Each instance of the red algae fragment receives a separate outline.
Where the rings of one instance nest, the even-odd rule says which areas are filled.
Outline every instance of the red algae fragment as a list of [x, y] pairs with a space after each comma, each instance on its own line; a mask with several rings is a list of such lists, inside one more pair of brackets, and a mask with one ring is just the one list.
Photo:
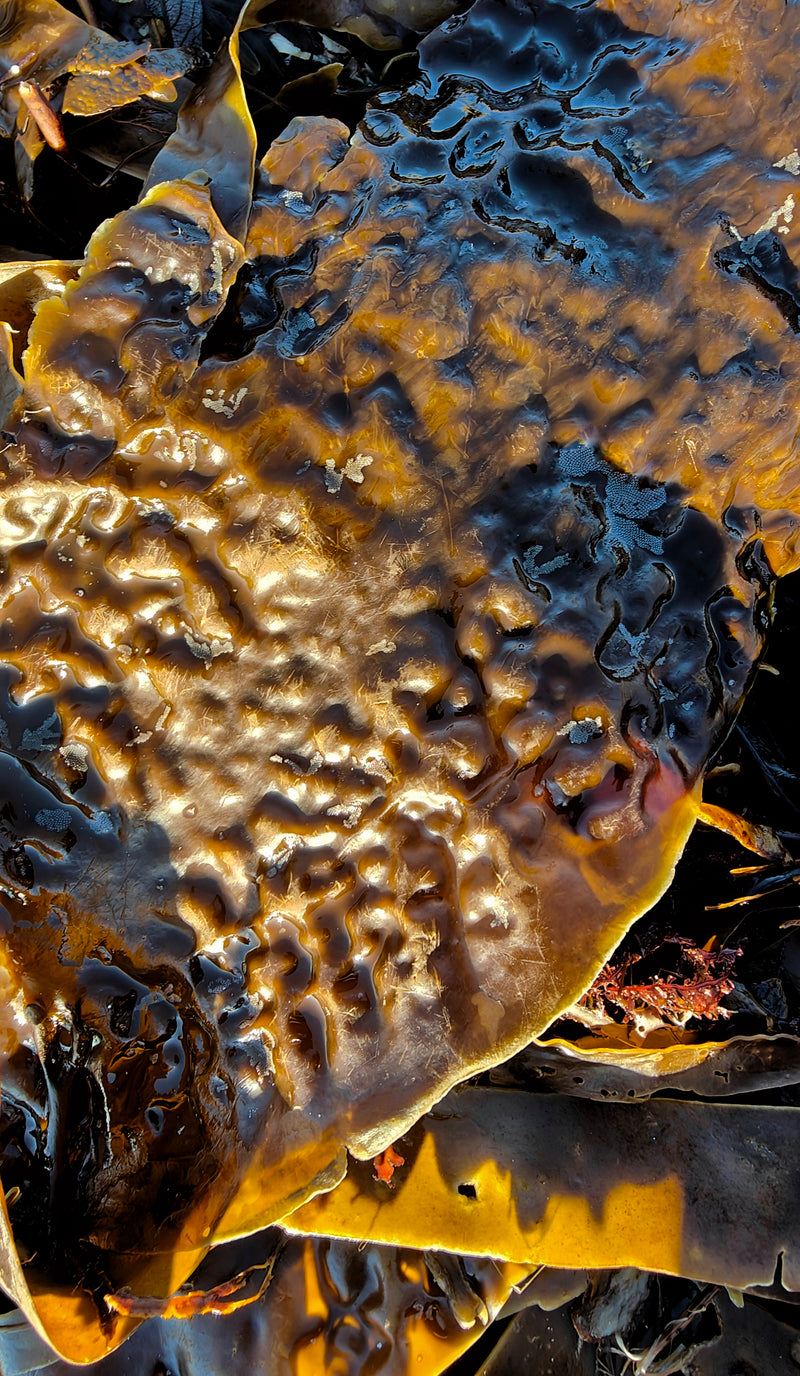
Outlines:
[[376, 1157], [373, 1162], [374, 1170], [374, 1179], [387, 1184], [391, 1187], [394, 1171], [405, 1164], [405, 1159], [391, 1146]]

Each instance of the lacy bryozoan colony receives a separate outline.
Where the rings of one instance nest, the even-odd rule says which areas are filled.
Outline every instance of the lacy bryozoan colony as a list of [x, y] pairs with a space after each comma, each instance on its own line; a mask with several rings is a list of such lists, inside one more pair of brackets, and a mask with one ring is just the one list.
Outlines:
[[67, 1357], [101, 1355], [129, 1331], [106, 1293], [170, 1294], [212, 1243], [263, 1229], [342, 1177], [347, 1157], [380, 1153], [456, 1084], [518, 1051], [582, 993], [629, 925], [663, 893], [697, 815], [701, 775], [739, 707], [762, 646], [774, 577], [798, 566], [797, 153], [790, 119], [800, 32], [795, 5], [727, 0], [681, 7], [655, 0], [533, 4], [481, 0], [422, 41], [418, 79], [376, 96], [356, 134], [329, 118], [294, 120], [258, 164], [232, 37], [153, 165], [140, 202], [99, 227], [80, 265], [52, 266], [24, 331], [5, 331], [7, 414], [2, 462], [3, 1082], [10, 1220], [45, 1332]]

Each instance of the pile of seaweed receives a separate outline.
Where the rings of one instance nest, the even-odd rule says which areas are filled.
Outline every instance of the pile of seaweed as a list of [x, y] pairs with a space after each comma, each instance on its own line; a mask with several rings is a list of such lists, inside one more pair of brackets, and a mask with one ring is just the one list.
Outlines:
[[679, 10], [664, 0], [252, 0], [241, 10], [213, 0], [9, 0], [0, 16], [0, 1183], [1, 1370], [190, 1373], [585, 1373], [590, 1376], [769, 1376], [797, 1364], [800, 1279], [795, 1156], [800, 1115], [800, 777], [792, 682], [800, 561], [798, 179], [791, 115], [800, 23], [796, 4], [717, 0]]

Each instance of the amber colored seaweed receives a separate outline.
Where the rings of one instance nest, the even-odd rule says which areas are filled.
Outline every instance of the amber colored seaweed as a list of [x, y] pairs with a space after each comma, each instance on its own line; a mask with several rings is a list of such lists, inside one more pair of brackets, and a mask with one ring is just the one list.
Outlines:
[[[334, 1373], [423, 1371], [426, 1376], [436, 1376], [473, 1342], [475, 1324], [484, 1325], [498, 1313], [513, 1286], [525, 1278], [526, 1268], [478, 1257], [455, 1258], [429, 1251], [362, 1246], [320, 1238], [292, 1239], [274, 1228], [250, 1238], [215, 1249], [196, 1278], [207, 1291], [244, 1268], [269, 1261], [275, 1267], [269, 1286], [259, 1296], [256, 1275], [249, 1303], [229, 1313], [211, 1311], [188, 1320], [153, 1318], [140, 1326], [123, 1348], [88, 1368], [97, 1376], [114, 1376], [118, 1372], [186, 1369], [213, 1372], [230, 1369], [232, 1360], [267, 1376], [314, 1376], [322, 1370]], [[62, 1376], [76, 1368], [54, 1358], [44, 1344], [35, 1347], [28, 1338], [26, 1351], [33, 1372], [39, 1361], [54, 1376]], [[25, 1342], [24, 1330], [5, 1335], [5, 1353], [14, 1353], [14, 1342]]]
[[[412, 1167], [374, 1181], [370, 1159], [414, 1131], [457, 1159], [442, 1095], [525, 1047], [583, 994], [628, 928], [664, 891], [701, 807], [702, 774], [738, 711], [765, 641], [774, 578], [797, 567], [797, 332], [791, 304], [795, 165], [783, 121], [799, 33], [790, 8], [725, 0], [679, 12], [657, 0], [597, 5], [479, 1], [419, 45], [420, 77], [378, 94], [357, 134], [331, 119], [296, 119], [254, 168], [256, 134], [241, 85], [236, 31], [188, 102], [137, 203], [97, 229], [78, 272], [33, 267], [0, 282], [9, 327], [25, 329], [24, 352], [4, 330], [2, 674], [3, 1072], [7, 1288], [60, 1353], [83, 1360], [112, 1349], [129, 1331], [105, 1295], [170, 1296], [211, 1246], [285, 1219], [319, 1232], [344, 1197], [347, 1226], [376, 1241], [422, 1177], [411, 1242], [475, 1252], [477, 1208], [487, 1209], [485, 1255], [508, 1255], [497, 1221], [518, 1197], [522, 1175], [473, 1152], [471, 1194]], [[518, 1264], [640, 1265], [745, 1286], [773, 1278], [780, 1218], [743, 1262], [723, 1228], [712, 1260], [682, 1175], [645, 1158], [635, 1181], [626, 1149], [615, 1209], [639, 1221], [622, 1241], [589, 1226], [606, 1178], [562, 1187], [576, 1205], [549, 1241], [522, 1226]], [[762, 1116], [755, 1129], [782, 1162], [795, 1118]], [[740, 1118], [701, 1106], [683, 1115], [699, 1142]], [[40, 83], [80, 75], [62, 47], [35, 70]], [[535, 1110], [581, 1123], [599, 1107], [576, 1100]], [[477, 1116], [501, 1115], [517, 1097], [488, 1091]], [[649, 1107], [619, 1119], [633, 1143]], [[579, 1254], [577, 1218], [598, 1250]], [[425, 1210], [437, 1188], [450, 1208]]]
[[94, 117], [146, 98], [169, 103], [177, 98], [175, 82], [193, 63], [191, 54], [175, 49], [150, 50], [149, 45], [117, 41], [52, 0], [10, 0], [0, 17], [0, 135], [14, 137], [17, 177], [24, 200], [31, 201], [34, 187], [34, 163], [46, 142], [60, 154], [68, 150], [60, 114]]
[[795, 1292], [799, 1282], [794, 1151], [799, 1122], [797, 1109], [660, 1100], [634, 1104], [608, 1104], [565, 1095], [537, 1096], [510, 1090], [461, 1089], [446, 1098], [398, 1143], [407, 1161], [391, 1192], [372, 1176], [367, 1163], [352, 1162], [344, 1182], [284, 1219], [284, 1227], [305, 1234], [371, 1239], [389, 1245], [413, 1246], [434, 1232], [443, 1248], [458, 1251], [459, 1239], [468, 1233], [476, 1254], [501, 1257], [524, 1266], [619, 1268], [633, 1266], [741, 1289], [772, 1284], [779, 1262], [784, 1287]]

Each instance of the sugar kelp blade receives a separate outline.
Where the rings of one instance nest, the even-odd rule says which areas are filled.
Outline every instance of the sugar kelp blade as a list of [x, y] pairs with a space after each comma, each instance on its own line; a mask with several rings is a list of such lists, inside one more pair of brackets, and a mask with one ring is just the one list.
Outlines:
[[576, 1331], [567, 1305], [554, 1313], [533, 1307], [522, 1312], [498, 1336], [497, 1342], [486, 1358], [480, 1376], [515, 1376], [524, 1369], [531, 1352], [546, 1351], [550, 1369], [560, 1376], [595, 1376], [597, 1355], [594, 1346], [581, 1340]]
[[[639, 29], [601, 7], [481, 4], [423, 47], [420, 86], [380, 97], [358, 136], [327, 120], [295, 124], [263, 161], [243, 252], [214, 212], [214, 181], [160, 181], [135, 209], [99, 230], [78, 281], [37, 309], [3, 492], [5, 725], [1, 761], [20, 805], [4, 824], [9, 1015], [3, 1028], [15, 1080], [20, 1182], [42, 1181], [52, 1217], [14, 1205], [15, 1237], [63, 1268], [188, 1249], [266, 1224], [341, 1173], [345, 1146], [365, 1158], [386, 1147], [455, 1083], [517, 1051], [581, 994], [629, 924], [663, 892], [695, 817], [702, 771], [740, 703], [762, 643], [774, 565], [788, 566], [797, 518], [789, 471], [795, 340], [786, 317], [741, 275], [697, 257], [731, 191], [737, 156], [758, 160], [732, 101], [721, 106], [727, 150], [712, 167], [696, 156], [706, 29], [690, 70], [688, 114], [658, 87], [672, 40], [658, 6], [643, 8]], [[641, 188], [606, 152], [627, 128], [686, 136], [685, 160]], [[794, 39], [782, 7], [765, 38], [749, 10], [720, 4], [703, 12], [718, 37], [736, 14], [753, 32], [753, 61], [769, 72]], [[780, 97], [745, 85], [776, 140]], [[676, 461], [672, 439], [702, 411], [693, 458]], [[676, 215], [688, 224], [685, 241], [664, 230]], [[758, 362], [739, 366], [745, 335]], [[40, 1134], [23, 1131], [35, 1104]]]
[[797, 1168], [795, 1146], [800, 1114], [796, 1109], [653, 1100], [646, 1104], [607, 1104], [558, 1095], [539, 1096], [508, 1090], [456, 1090], [395, 1145], [405, 1164], [394, 1172], [391, 1189], [375, 1178], [370, 1164], [352, 1161], [345, 1182], [283, 1221], [286, 1228], [361, 1241], [457, 1249], [459, 1238], [469, 1235], [474, 1252], [524, 1264], [587, 1269], [633, 1266], [741, 1289], [772, 1283], [778, 1267], [786, 1290], [800, 1290], [800, 1256], [797, 1243]]
[[[0, 1191], [0, 1282], [6, 1296], [15, 1303], [31, 1331], [21, 1346], [21, 1355], [34, 1358], [39, 1348], [42, 1354], [38, 1360], [44, 1363], [44, 1353], [50, 1362], [54, 1351], [68, 1354], [70, 1361], [91, 1362], [103, 1356], [125, 1338], [136, 1326], [136, 1320], [122, 1319], [114, 1324], [113, 1336], [99, 1323], [96, 1303], [89, 1295], [77, 1292], [74, 1285], [53, 1288], [51, 1276], [41, 1286], [35, 1268], [23, 1269], [8, 1214], [5, 1193]], [[12, 1340], [11, 1350], [3, 1354], [5, 1370], [27, 1370], [20, 1360], [18, 1367], [13, 1354], [20, 1345]], [[178, 1283], [185, 1277], [178, 1268], [173, 1268], [172, 1283]]]
[[9, 326], [9, 337], [12, 349], [11, 359], [15, 370], [19, 375], [22, 367], [22, 356], [36, 309], [41, 301], [61, 295], [67, 283], [77, 277], [80, 262], [60, 260], [11, 260], [0, 264], [0, 321]]
[[[138, 1050], [149, 1062], [153, 1045], [141, 1043], [142, 1023], [160, 1003], [165, 1065], [180, 1067], [163, 1081], [157, 1058], [149, 1075], [153, 1096], [151, 1127], [161, 1137], [164, 1107], [187, 1106], [196, 1147], [191, 1174], [213, 1185], [231, 1123], [230, 1082], [203, 1014], [186, 1019], [192, 979], [178, 968], [191, 954], [190, 930], [160, 902], [166, 880], [158, 873], [166, 857], [156, 826], [121, 817], [86, 748], [60, 750], [58, 720], [35, 693], [32, 711], [15, 703], [13, 693], [6, 698], [3, 739], [7, 787], [18, 799], [14, 816], [28, 828], [34, 854], [51, 869], [44, 890], [35, 878], [24, 846], [14, 852], [6, 895], [17, 915], [16, 935], [39, 952], [33, 1020], [24, 1027], [18, 1100], [32, 1093], [27, 1077], [39, 1054], [51, 1060], [50, 1026], [35, 1034], [39, 994], [48, 1008], [62, 975], [71, 985], [73, 1035], [89, 1007], [110, 997], [113, 1031], [104, 1070], [121, 1095], [118, 1107], [123, 1120], [141, 1111], [133, 1090], [142, 1091], [137, 1072], [123, 1076], [111, 1063], [120, 1055], [129, 1073]], [[133, 209], [105, 225], [94, 238], [79, 278], [39, 304], [23, 364], [27, 381], [18, 458], [34, 449], [43, 467], [23, 480], [23, 507], [35, 489], [57, 499], [55, 474], [67, 472], [67, 488], [85, 512], [99, 496], [105, 512], [109, 487], [83, 484], [115, 449], [115, 435], [141, 432], [143, 417], [166, 402], [194, 367], [205, 331], [220, 309], [242, 251], [222, 228], [203, 185], [188, 183], [159, 184]], [[130, 1223], [137, 1190], [126, 1203], [119, 1162], [99, 1152], [111, 1172], [101, 1189], [116, 1240], [136, 1254], [152, 1247]], [[186, 1187], [185, 1162], [195, 1151], [185, 1136], [175, 1157], [157, 1150], [177, 1192], [177, 1207], [164, 1186], [164, 1208], [179, 1217]], [[328, 1159], [318, 1132], [309, 1158], [285, 1196], [304, 1190], [342, 1150], [334, 1145]], [[89, 913], [97, 915], [116, 952], [116, 962], [103, 942], [85, 944]], [[122, 978], [132, 1007], [121, 1019], [114, 1014], [111, 990]], [[49, 1083], [53, 1098], [74, 1093], [73, 1078], [54, 1071]], [[54, 916], [68, 934], [58, 954], [46, 933]], [[200, 1245], [210, 1229], [203, 1211], [186, 1246]], [[62, 869], [76, 844], [85, 856], [72, 876]], [[88, 549], [85, 573], [91, 583], [101, 571]], [[165, 1122], [183, 1135], [190, 1124], [181, 1113]], [[6, 656], [5, 693], [19, 684]], [[182, 1004], [182, 1014], [170, 1015], [169, 988]], [[235, 1171], [221, 1182], [225, 1197], [235, 1189]], [[51, 907], [53, 890], [62, 893], [64, 907]], [[146, 1210], [138, 1215], [146, 1233], [152, 1215]], [[239, 1137], [233, 1131], [229, 1142], [235, 1157]], [[137, 1173], [135, 1149], [127, 1165]], [[13, 501], [5, 517], [15, 520]], [[62, 1113], [51, 1101], [50, 1116]], [[272, 1186], [282, 1177], [276, 1165]], [[114, 515], [109, 529], [120, 531]]]
[[[155, 951], [146, 928], [159, 909], [158, 835], [151, 827], [120, 840], [118, 814], [85, 802], [74, 805], [69, 775], [79, 790], [90, 756], [80, 749], [57, 755], [53, 715], [17, 706], [7, 696], [2, 737], [5, 791], [16, 799], [14, 815], [61, 837], [54, 849], [47, 838], [39, 856], [59, 864], [76, 842], [83, 851], [89, 824], [92, 856], [82, 874], [93, 893], [82, 912], [105, 912], [112, 925], [104, 927], [126, 969], [143, 977], [130, 982], [120, 967], [102, 973], [108, 947], [81, 948], [86, 931], [74, 908], [75, 884], [64, 876], [63, 908], [38, 908], [46, 928], [53, 916], [72, 931], [58, 958], [72, 987], [67, 1052], [61, 1035], [57, 1051], [42, 1005], [27, 1005], [21, 1045], [8, 1052], [3, 1088], [6, 1147], [22, 1170], [5, 1160], [4, 1182], [11, 1191], [13, 1223], [26, 1258], [39, 1258], [27, 1278], [34, 1294], [12, 1290], [40, 1333], [72, 1360], [92, 1360], [122, 1340], [131, 1321], [103, 1314], [98, 1286], [128, 1283], [167, 1294], [186, 1278], [236, 1184], [239, 1135], [231, 1130], [229, 1080], [203, 1024], [189, 1012], [173, 958], [184, 943], [169, 922]], [[54, 468], [87, 478], [119, 432], [128, 433], [192, 371], [206, 328], [222, 306], [242, 251], [219, 223], [205, 186], [195, 182], [156, 185], [136, 207], [99, 230], [76, 279], [76, 265], [44, 264], [9, 265], [3, 277], [2, 309], [24, 336], [30, 325], [23, 365], [28, 384], [18, 422], [43, 461], [41, 492], [53, 494], [41, 435], [61, 436], [62, 452], [48, 451]], [[37, 950], [44, 934], [34, 936], [36, 897], [23, 847], [11, 863], [9, 900], [17, 900], [17, 933], [27, 930]], [[342, 1174], [326, 1172], [325, 1144], [316, 1135], [310, 1160], [299, 1166], [290, 1146], [291, 1179], [281, 1198], [288, 1203]], [[84, 1016], [98, 997], [111, 1018], [105, 1085], [87, 1064]], [[84, 1236], [99, 1197], [86, 1179], [94, 1164], [101, 1166], [104, 1221], [94, 1235], [103, 1256], [84, 1266], [75, 1218]], [[162, 1143], [141, 1171], [137, 1121], [143, 1109], [141, 1073], [147, 1063], [152, 1099], [145, 1122]], [[42, 1136], [33, 1132], [51, 1165], [43, 1182], [31, 1160], [31, 1140], [15, 1142], [41, 1107]], [[59, 983], [45, 951], [34, 983], [47, 1004]], [[113, 1143], [103, 1136], [107, 1087], [117, 1082]], [[47, 1095], [40, 1106], [36, 1079], [43, 1070]], [[95, 1298], [76, 1290], [76, 1277], [85, 1282]], [[182, 1012], [173, 1017], [170, 999], [178, 996]], [[6, 691], [16, 682], [13, 668], [2, 684]], [[270, 1186], [280, 1189], [281, 1169], [275, 1169]], [[44, 777], [35, 764], [48, 756]]]
[[[223, 1369], [235, 1376], [257, 1370], [267, 1376], [314, 1376], [323, 1369], [341, 1376], [366, 1376], [378, 1369], [387, 1376], [408, 1376], [421, 1370], [428, 1376], [438, 1376], [481, 1335], [502, 1306], [513, 1285], [525, 1278], [525, 1269], [480, 1258], [454, 1258], [381, 1247], [362, 1250], [352, 1244], [318, 1239], [287, 1239], [274, 1229], [244, 1242], [215, 1250], [184, 1294], [173, 1301], [176, 1311], [183, 1305], [186, 1318], [147, 1319], [122, 1349], [89, 1368], [98, 1376], [134, 1371], [191, 1370], [194, 1376], [216, 1376]], [[28, 1372], [48, 1371], [53, 1376], [75, 1369], [42, 1349], [38, 1363], [18, 1327], [6, 1335], [0, 1325], [0, 1358], [6, 1371], [17, 1349], [34, 1357]], [[273, 1268], [265, 1283], [264, 1262]], [[272, 1263], [269, 1248], [279, 1249]]]
[[[696, 329], [679, 329], [687, 279], [698, 259], [692, 241], [668, 258], [657, 233], [650, 248], [641, 225], [648, 211], [640, 206], [641, 190], [608, 180], [609, 153], [596, 150], [585, 136], [577, 152], [598, 205], [579, 205], [577, 194], [573, 205], [565, 200], [563, 240], [551, 234], [546, 210], [540, 205], [538, 223], [529, 203], [524, 215], [525, 186], [533, 186], [536, 172], [555, 178], [565, 130], [548, 106], [553, 130], [542, 128], [540, 144], [546, 155], [536, 154], [537, 143], [531, 134], [529, 159], [520, 155], [523, 121], [504, 123], [501, 97], [486, 96], [471, 128], [470, 109], [445, 99], [454, 86], [453, 69], [480, 78], [502, 69], [498, 33], [504, 21], [487, 5], [421, 47], [425, 76], [411, 95], [388, 93], [367, 119], [361, 136], [346, 150], [341, 125], [299, 121], [272, 149], [263, 163], [264, 178], [256, 197], [247, 246], [249, 261], [240, 278], [239, 320], [249, 330], [254, 352], [216, 369], [210, 360], [196, 382], [211, 398], [240, 400], [231, 430], [249, 426], [245, 407], [251, 404], [250, 447], [277, 471], [281, 458], [289, 465], [297, 456], [297, 481], [307, 465], [321, 469], [325, 490], [342, 502], [356, 492], [360, 509], [371, 500], [392, 511], [393, 492], [403, 482], [403, 501], [408, 509], [417, 499], [415, 448], [418, 433], [425, 432], [428, 447], [416, 462], [432, 490], [438, 474], [441, 492], [431, 496], [439, 511], [428, 519], [428, 530], [438, 525], [443, 547], [470, 548], [458, 514], [475, 496], [469, 485], [477, 472], [488, 490], [498, 480], [507, 483], [509, 520], [534, 511], [538, 493], [549, 511], [563, 511], [563, 530], [568, 528], [566, 484], [591, 473], [596, 451], [570, 437], [569, 412], [556, 427], [537, 411], [530, 394], [531, 382], [541, 385], [543, 357], [550, 371], [543, 395], [555, 413], [569, 405], [568, 388], [587, 388], [573, 403], [575, 413], [591, 406], [616, 461], [634, 472], [660, 459], [661, 447], [671, 462], [686, 504], [682, 539], [698, 548], [703, 540], [696, 505], [713, 514], [730, 535], [732, 515], [726, 504], [736, 481], [746, 486], [755, 473], [766, 488], [770, 478], [750, 454], [761, 438], [735, 429], [741, 418], [720, 405], [734, 375], [740, 378], [743, 408], [760, 404], [759, 394], [736, 366], [708, 370], [707, 377], [692, 373], [691, 361], [697, 346]], [[578, 557], [564, 536], [555, 540], [530, 527], [507, 537], [509, 581], [480, 588], [486, 599], [475, 608], [468, 593], [445, 590], [436, 599], [436, 615], [459, 623], [452, 638], [466, 670], [461, 713], [474, 719], [456, 724], [457, 707], [434, 683], [435, 650], [422, 649], [427, 679], [413, 704], [417, 712], [412, 731], [430, 753], [433, 742], [475, 749], [477, 703], [492, 697], [486, 686], [502, 679], [525, 705], [515, 722], [500, 721], [500, 753], [527, 732], [531, 755], [523, 744], [514, 758], [521, 775], [538, 750], [539, 761], [549, 760], [554, 738], [533, 744], [539, 721], [531, 704], [530, 688], [509, 686], [526, 654], [520, 643], [548, 626], [559, 624], [558, 567], [574, 570]], [[617, 603], [604, 631], [585, 632], [585, 643], [595, 643], [604, 675], [632, 684], [648, 660], [652, 669], [666, 644], [673, 655], [682, 635], [653, 620], [651, 650], [640, 637], [647, 614], [638, 622]], [[703, 443], [739, 445], [737, 466], [720, 487], [713, 463], [686, 458], [677, 471], [666, 438], [659, 438], [659, 427], [668, 431], [676, 422], [673, 405], [686, 408], [686, 420], [697, 407], [716, 414]], [[610, 142], [629, 131], [622, 119], [632, 119], [627, 97], [636, 86], [635, 71], [616, 74], [629, 81], [612, 115], [611, 92], [601, 98], [592, 84], [597, 69], [586, 59], [586, 98], [570, 93], [585, 128], [591, 114]], [[644, 263], [665, 294], [657, 299], [677, 354], [684, 350], [686, 362], [674, 369], [687, 393], [674, 399], [673, 379], [659, 370], [661, 354], [648, 335], [653, 297], [636, 287], [633, 263]], [[679, 753], [687, 746], [685, 729], [697, 707], [694, 688], [717, 655], [713, 649], [699, 675], [687, 672], [681, 709], [676, 707], [674, 670], [662, 663], [655, 675], [664, 686], [662, 728]], [[654, 89], [659, 48], [652, 37], [649, 49], [641, 34], [622, 33], [602, 11], [592, 16], [593, 32], [583, 31], [573, 45], [578, 54], [582, 41], [589, 52], [618, 37]], [[602, 309], [608, 336], [617, 328], [626, 338], [607, 345], [620, 359], [637, 333], [637, 368], [629, 376], [624, 367], [606, 392], [591, 367], [612, 367], [600, 343], [582, 333], [581, 321], [590, 301], [595, 309], [593, 330]], [[633, 446], [622, 447], [623, 394], [645, 384], [664, 410], [653, 417], [653, 453], [649, 451], [644, 429]], [[653, 220], [658, 227], [668, 198], [663, 182], [684, 205], [713, 194], [713, 185], [699, 187], [696, 174], [688, 193], [676, 189], [670, 168], [655, 182]], [[555, 729], [584, 747], [595, 730], [602, 736], [602, 713], [595, 719], [587, 705], [586, 712], [566, 710]], [[408, 654], [398, 647], [396, 622], [387, 636], [372, 635], [367, 648], [380, 653], [386, 681], [401, 681], [399, 665]], [[521, 9], [507, 84], [515, 89], [514, 110], [518, 116], [525, 91], [519, 69], [522, 52], [531, 53], [530, 28]], [[504, 169], [508, 186], [516, 175], [516, 218], [484, 199], [490, 170]], [[514, 600], [525, 575], [524, 556], [530, 558], [529, 582], [543, 571], [545, 612]], [[793, 454], [794, 430], [786, 428], [771, 476], [779, 490]], [[520, 844], [515, 861], [502, 867], [503, 876], [511, 875], [540, 820], [534, 808], [520, 824]], [[536, 481], [513, 488], [509, 474], [534, 454], [539, 465]], [[762, 303], [741, 293], [734, 298], [741, 308], [743, 334], [749, 334]], [[642, 501], [659, 503], [658, 493], [628, 481], [625, 512]], [[735, 288], [721, 268], [716, 282], [721, 314], [731, 309]], [[528, 905], [562, 914], [570, 904], [540, 890]], [[645, 84], [639, 97], [646, 122], [677, 120], [673, 111], [649, 107]], [[616, 531], [610, 541], [619, 550], [625, 543], [649, 545], [649, 526], [635, 536], [628, 524], [622, 539]], [[285, 400], [266, 420], [250, 399], [266, 393]], [[718, 192], [722, 204], [739, 185], [740, 172], [732, 156], [727, 168], [730, 180]], [[541, 83], [532, 82], [527, 96], [533, 117], [544, 118]], [[758, 522], [746, 534], [743, 526], [733, 541], [743, 540], [744, 561], [760, 557], [752, 540]], [[287, 777], [316, 755], [310, 743], [299, 758], [289, 752], [286, 757]], [[797, 521], [790, 502], [777, 513], [780, 531], [792, 533]], [[604, 490], [601, 462], [584, 489], [588, 502]], [[779, 327], [790, 376], [797, 348], [789, 330]], [[483, 538], [493, 519], [503, 529], [497, 503], [477, 516]], [[581, 339], [588, 370], [575, 379], [574, 343]], [[716, 593], [734, 586], [721, 571], [717, 592], [708, 591], [708, 605], [719, 606]], [[299, 1025], [287, 1010], [279, 1045], [291, 1045], [290, 1025]], [[482, 615], [495, 620], [489, 633], [497, 639], [490, 648], [483, 641]], [[566, 81], [565, 69], [547, 75], [555, 96]], [[553, 860], [552, 875], [558, 870], [556, 826], [547, 832]], [[732, 622], [722, 636], [723, 643], [744, 645]], [[702, 235], [719, 226], [711, 211], [703, 210]], [[563, 435], [557, 464], [549, 467], [548, 438], [555, 445]], [[770, 373], [776, 399], [787, 384], [785, 374]], [[630, 232], [616, 235], [612, 219], [602, 221], [606, 200], [616, 221]], [[700, 43], [693, 55], [699, 79], [707, 54]], [[425, 265], [425, 273], [404, 274], [402, 264], [406, 260]], [[282, 906], [287, 896], [278, 877], [270, 890]], [[722, 673], [720, 688], [736, 694], [736, 679]], [[504, 826], [513, 827], [512, 784], [505, 796], [509, 803]], [[547, 11], [550, 33], [564, 12], [555, 7]], [[529, 962], [542, 954], [530, 940], [524, 953]], [[398, 435], [411, 459], [397, 462]], [[627, 486], [618, 471], [611, 480], [616, 493]], [[322, 576], [326, 596], [333, 583], [333, 568]], [[502, 284], [491, 287], [490, 274], [498, 282], [497, 264], [503, 258]], [[620, 720], [627, 720], [634, 694], [620, 709]], [[377, 1145], [375, 1138], [360, 1143], [356, 1149], [366, 1152]], [[643, 585], [641, 566], [631, 578], [639, 592]], [[413, 1033], [400, 1040], [404, 1062]], [[442, 224], [451, 226], [452, 242], [444, 242]], [[631, 325], [633, 301], [637, 301], [637, 330]], [[597, 586], [606, 586], [604, 572], [597, 567]], [[297, 508], [297, 523], [307, 520], [306, 508]], [[708, 290], [705, 282], [693, 286], [697, 297]], [[703, 138], [690, 122], [687, 138]], [[421, 792], [429, 790], [420, 773], [415, 778]], [[566, 575], [564, 593], [571, 597], [574, 587]], [[687, 164], [693, 157], [691, 142], [682, 156]], [[578, 868], [574, 858], [563, 870], [574, 874]], [[485, 142], [487, 152], [481, 160], [475, 150]], [[459, 673], [455, 665], [448, 675], [454, 685]], [[539, 662], [531, 650], [526, 669]], [[472, 671], [481, 677], [481, 688], [475, 689]], [[356, 971], [344, 971], [356, 988]], [[454, 582], [466, 582], [471, 575], [454, 575]], [[324, 297], [314, 293], [316, 285], [324, 283]], [[762, 564], [760, 576], [769, 582], [768, 568]], [[488, 788], [480, 802], [489, 804], [492, 794]], [[392, 541], [379, 526], [384, 547]], [[308, 793], [315, 785], [307, 777], [303, 787]], [[566, 673], [578, 677], [574, 660]], [[686, 456], [698, 449], [693, 437]], [[516, 638], [518, 660], [509, 650]], [[543, 682], [539, 702], [550, 691]], [[542, 970], [552, 970], [553, 964], [543, 959]], [[439, 640], [451, 634], [437, 627]], [[654, 547], [652, 573], [659, 561]], [[469, 358], [469, 370], [456, 362]], [[652, 403], [640, 407], [642, 419]], [[302, 407], [302, 426], [294, 419]], [[475, 41], [476, 28], [486, 42]], [[490, 917], [501, 923], [495, 907]], [[556, 488], [562, 474], [566, 487]], [[507, 591], [510, 601], [499, 609]], [[676, 609], [669, 591], [666, 602]], [[418, 225], [433, 226], [426, 234]], [[677, 850], [681, 843], [673, 830]]]
[[0, 133], [11, 136], [21, 104], [20, 82], [33, 82], [46, 91], [52, 86], [63, 86], [63, 109], [66, 114], [95, 115], [150, 95], [167, 101], [175, 98], [174, 80], [191, 66], [190, 55], [170, 48], [150, 53], [147, 46], [117, 41], [52, 0], [8, 0], [0, 18]]
[[14, 366], [13, 351], [13, 343], [11, 331], [7, 323], [3, 321], [0, 325], [0, 425], [2, 425], [22, 391], [22, 381]]
[[145, 192], [162, 182], [170, 182], [204, 173], [209, 179], [212, 202], [224, 225], [232, 235], [243, 237], [250, 210], [257, 138], [242, 83], [239, 55], [240, 29], [256, 22], [262, 11], [270, 11], [270, 0], [250, 0], [241, 11], [229, 39], [223, 42], [205, 79], [195, 87], [182, 106], [175, 131], [153, 161], [145, 183]]
[[136, 206], [102, 225], [90, 243], [82, 271], [60, 294], [39, 302], [22, 361], [26, 383], [19, 430], [31, 443], [24, 455], [45, 465], [38, 480], [62, 475], [66, 481], [96, 471], [113, 452], [120, 439], [163, 415], [168, 403], [196, 368], [203, 338], [222, 307], [241, 260], [241, 246], [220, 224], [206, 186], [199, 182], [180, 181], [156, 185]]
[[562, 1038], [535, 1041], [508, 1062], [491, 1070], [494, 1084], [602, 1099], [639, 1099], [668, 1090], [678, 1090], [709, 1098], [723, 1098], [764, 1091], [800, 1083], [800, 1039], [787, 1034], [771, 1036], [736, 1036], [727, 1041], [693, 1041], [658, 1047], [616, 1046], [587, 1036], [579, 1045]]

